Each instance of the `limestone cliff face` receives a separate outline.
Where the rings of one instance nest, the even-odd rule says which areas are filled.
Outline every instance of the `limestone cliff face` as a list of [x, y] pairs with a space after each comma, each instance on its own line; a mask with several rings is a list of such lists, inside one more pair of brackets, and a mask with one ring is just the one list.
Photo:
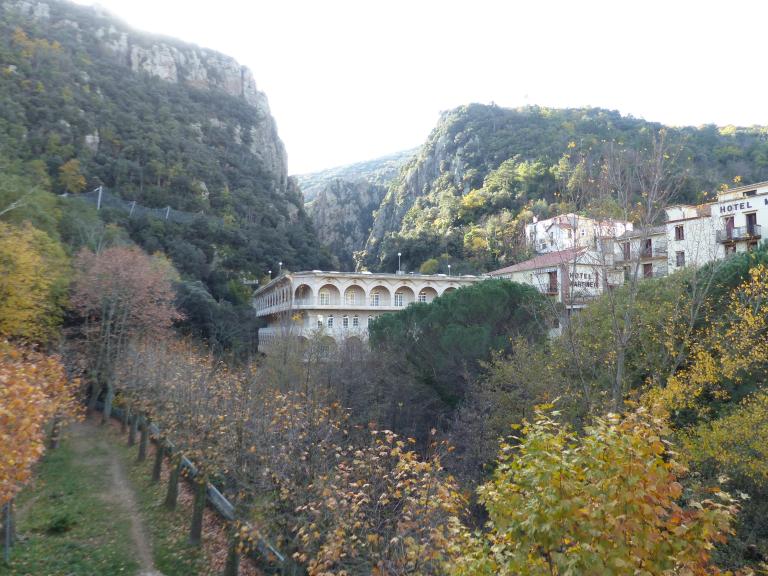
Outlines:
[[[126, 66], [134, 73], [145, 74], [171, 83], [180, 84], [203, 90], [220, 91], [243, 100], [252, 107], [252, 111], [257, 120], [252, 127], [246, 128], [228, 118], [209, 117], [199, 119], [222, 127], [231, 128], [237, 139], [243, 139], [243, 132], [247, 130], [250, 151], [271, 175], [281, 190], [286, 191], [288, 186], [286, 153], [270, 111], [266, 95], [258, 89], [251, 71], [229, 56], [193, 45], [132, 30], [116, 21], [115, 17], [102, 9], [75, 6], [63, 0], [9, 0], [2, 3], [6, 13], [16, 13], [55, 27], [67, 27], [76, 29], [81, 42], [86, 43], [93, 37], [112, 55], [116, 64]], [[81, 18], [73, 19], [71, 13], [62, 18], [62, 10], [82, 16], [89, 21], [85, 24]], [[87, 146], [91, 146], [100, 136], [96, 133], [88, 138]]]
[[368, 237], [373, 220], [373, 214], [380, 204], [387, 190], [385, 186], [360, 179], [354, 182], [338, 178], [326, 181], [324, 186], [315, 195], [313, 202], [307, 205], [308, 212], [314, 223], [319, 238], [339, 260], [340, 270], [354, 270], [353, 253], [362, 249]]

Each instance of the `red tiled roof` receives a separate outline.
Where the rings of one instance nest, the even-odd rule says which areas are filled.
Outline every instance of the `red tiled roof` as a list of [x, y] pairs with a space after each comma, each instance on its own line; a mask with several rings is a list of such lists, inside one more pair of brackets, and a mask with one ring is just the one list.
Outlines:
[[529, 260], [522, 262], [500, 269], [487, 273], [491, 276], [502, 275], [510, 273], [555, 266], [572, 262], [575, 257], [587, 249], [583, 247], [578, 247], [550, 253], [539, 255]]

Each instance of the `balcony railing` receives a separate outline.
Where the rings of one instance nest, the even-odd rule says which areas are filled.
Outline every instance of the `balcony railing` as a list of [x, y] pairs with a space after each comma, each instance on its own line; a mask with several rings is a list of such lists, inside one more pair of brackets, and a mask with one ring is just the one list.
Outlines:
[[751, 226], [741, 226], [717, 231], [717, 241], [720, 243], [728, 243], [737, 241], [757, 239], [761, 238], [761, 225], [753, 225]]
[[668, 254], [668, 249], [666, 243], [656, 243], [649, 249], [644, 247], [640, 248], [634, 247], [628, 252], [623, 250], [615, 255], [614, 262], [618, 264], [619, 263], [630, 262], [634, 260], [662, 257], [666, 258]]

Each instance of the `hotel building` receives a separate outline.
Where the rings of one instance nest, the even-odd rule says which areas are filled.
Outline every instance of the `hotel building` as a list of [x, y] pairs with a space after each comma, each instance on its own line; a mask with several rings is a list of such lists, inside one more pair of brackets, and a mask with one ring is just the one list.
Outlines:
[[477, 276], [458, 276], [410, 274], [390, 274], [363, 272], [329, 272], [317, 270], [282, 274], [257, 290], [254, 295], [256, 314], [266, 320], [267, 326], [258, 331], [259, 349], [265, 351], [280, 338], [295, 337], [301, 341], [315, 335], [331, 338], [337, 343], [349, 338], [366, 341], [370, 322], [382, 314], [398, 311], [415, 302], [427, 303], [442, 295], [482, 280]]

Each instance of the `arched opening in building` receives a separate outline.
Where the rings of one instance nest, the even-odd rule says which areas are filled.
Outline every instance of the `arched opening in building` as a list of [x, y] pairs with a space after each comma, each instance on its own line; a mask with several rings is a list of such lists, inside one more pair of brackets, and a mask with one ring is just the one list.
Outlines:
[[352, 285], [347, 288], [344, 292], [344, 302], [345, 306], [365, 306], [365, 292], [360, 286], [356, 285]]
[[369, 305], [373, 307], [378, 307], [391, 306], [391, 298], [389, 290], [383, 286], [376, 286], [369, 292]]
[[340, 305], [340, 292], [338, 288], [331, 284], [324, 284], [318, 291], [318, 304], [323, 305]]
[[434, 299], [438, 297], [437, 291], [431, 287], [426, 287], [420, 290], [417, 298], [418, 302], [423, 303], [431, 303]]
[[300, 284], [296, 289], [294, 295], [294, 305], [308, 305], [313, 304], [313, 293], [312, 289], [309, 285], [305, 284]]
[[403, 287], [399, 287], [395, 290], [394, 301], [394, 305], [397, 307], [403, 307], [407, 306], [415, 301], [415, 297], [414, 293], [412, 289], [406, 286], [401, 286]]

